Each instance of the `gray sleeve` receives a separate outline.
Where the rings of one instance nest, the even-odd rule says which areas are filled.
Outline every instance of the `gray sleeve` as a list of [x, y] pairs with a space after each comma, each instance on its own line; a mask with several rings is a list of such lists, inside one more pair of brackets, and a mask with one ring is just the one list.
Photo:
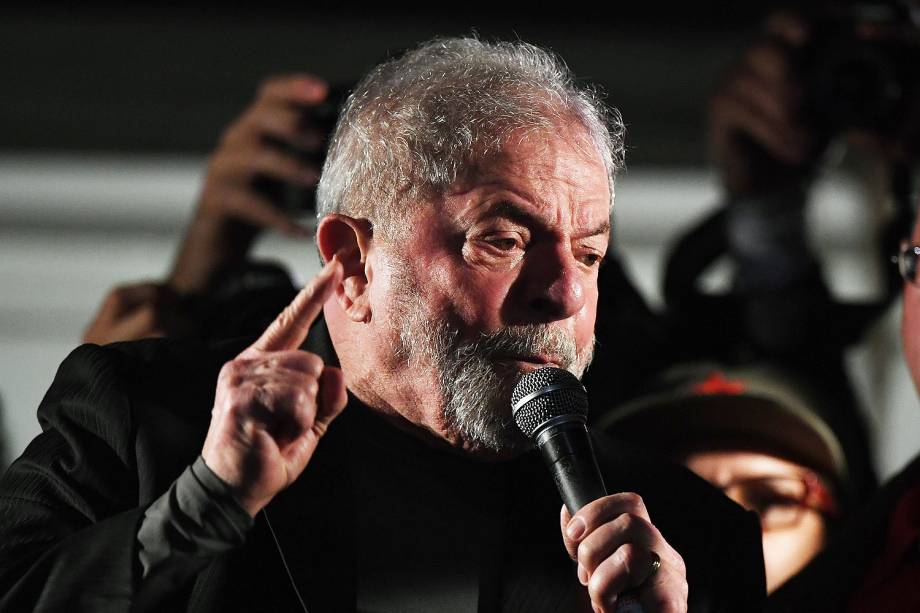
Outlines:
[[234, 497], [230, 489], [205, 463], [200, 455], [176, 480], [165, 494], [158, 499], [147, 509], [137, 534], [139, 558], [145, 579], [155, 571], [164, 571], [188, 576], [204, 567], [214, 556], [241, 545], [254, 522], [252, 517], [245, 511]]

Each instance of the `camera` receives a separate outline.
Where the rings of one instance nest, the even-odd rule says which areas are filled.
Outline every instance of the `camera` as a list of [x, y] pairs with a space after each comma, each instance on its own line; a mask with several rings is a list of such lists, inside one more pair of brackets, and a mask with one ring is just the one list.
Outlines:
[[834, 2], [815, 10], [810, 16], [811, 41], [804, 60], [805, 82], [809, 84], [805, 104], [814, 122], [829, 136], [850, 129], [866, 130], [882, 135], [891, 135], [920, 112], [920, 20], [920, 9], [898, 2]]
[[[334, 130], [340, 111], [346, 100], [351, 86], [341, 85], [330, 86], [326, 99], [321, 104], [302, 110], [301, 125], [323, 136], [324, 142], [318, 151], [303, 151], [286, 142], [270, 139], [271, 145], [297, 158], [303, 162], [321, 169], [325, 160], [329, 138]], [[315, 187], [304, 187], [261, 176], [254, 181], [254, 188], [275, 205], [293, 217], [303, 217], [316, 212]]]

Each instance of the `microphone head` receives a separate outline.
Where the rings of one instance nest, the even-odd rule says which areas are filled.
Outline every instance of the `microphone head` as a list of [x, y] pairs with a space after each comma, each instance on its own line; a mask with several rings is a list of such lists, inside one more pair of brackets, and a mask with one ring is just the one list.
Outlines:
[[567, 417], [585, 421], [588, 413], [588, 402], [586, 390], [577, 378], [570, 372], [560, 368], [548, 366], [523, 375], [512, 392], [512, 410], [514, 421], [526, 437], [531, 438], [549, 422], [561, 418]]

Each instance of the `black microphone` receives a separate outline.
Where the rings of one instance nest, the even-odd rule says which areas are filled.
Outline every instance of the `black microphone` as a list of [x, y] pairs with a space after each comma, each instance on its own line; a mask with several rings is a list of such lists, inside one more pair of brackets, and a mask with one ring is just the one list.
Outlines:
[[522, 432], [535, 443], [552, 474], [561, 498], [572, 515], [588, 503], [607, 495], [586, 426], [588, 407], [587, 392], [577, 378], [568, 371], [554, 367], [545, 367], [521, 376], [512, 394], [512, 413], [515, 422]]
[[[585, 505], [607, 494], [586, 426], [588, 407], [587, 392], [578, 379], [568, 371], [554, 367], [545, 367], [521, 376], [512, 394], [512, 412], [515, 423], [523, 433], [535, 443], [552, 474], [558, 491], [570, 514], [574, 514]], [[615, 609], [616, 613], [644, 613], [632, 591], [621, 593]]]

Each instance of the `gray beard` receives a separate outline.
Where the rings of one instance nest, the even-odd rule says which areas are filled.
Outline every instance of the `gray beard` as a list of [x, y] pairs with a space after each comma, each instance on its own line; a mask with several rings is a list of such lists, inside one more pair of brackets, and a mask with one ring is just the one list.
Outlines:
[[399, 337], [395, 353], [413, 368], [431, 367], [435, 370], [441, 401], [441, 410], [449, 425], [471, 449], [485, 449], [495, 451], [519, 451], [529, 448], [530, 444], [513, 422], [510, 403], [511, 394], [522, 373], [507, 361], [511, 356], [544, 355], [552, 356], [560, 365], [580, 378], [591, 362], [594, 348], [593, 342], [579, 354], [573, 336], [558, 326], [543, 324], [510, 326], [493, 333], [483, 333], [475, 340], [465, 340], [457, 327], [444, 320], [436, 320], [425, 310], [425, 304], [415, 284], [406, 278], [406, 295], [397, 304], [395, 316], [399, 324]]

